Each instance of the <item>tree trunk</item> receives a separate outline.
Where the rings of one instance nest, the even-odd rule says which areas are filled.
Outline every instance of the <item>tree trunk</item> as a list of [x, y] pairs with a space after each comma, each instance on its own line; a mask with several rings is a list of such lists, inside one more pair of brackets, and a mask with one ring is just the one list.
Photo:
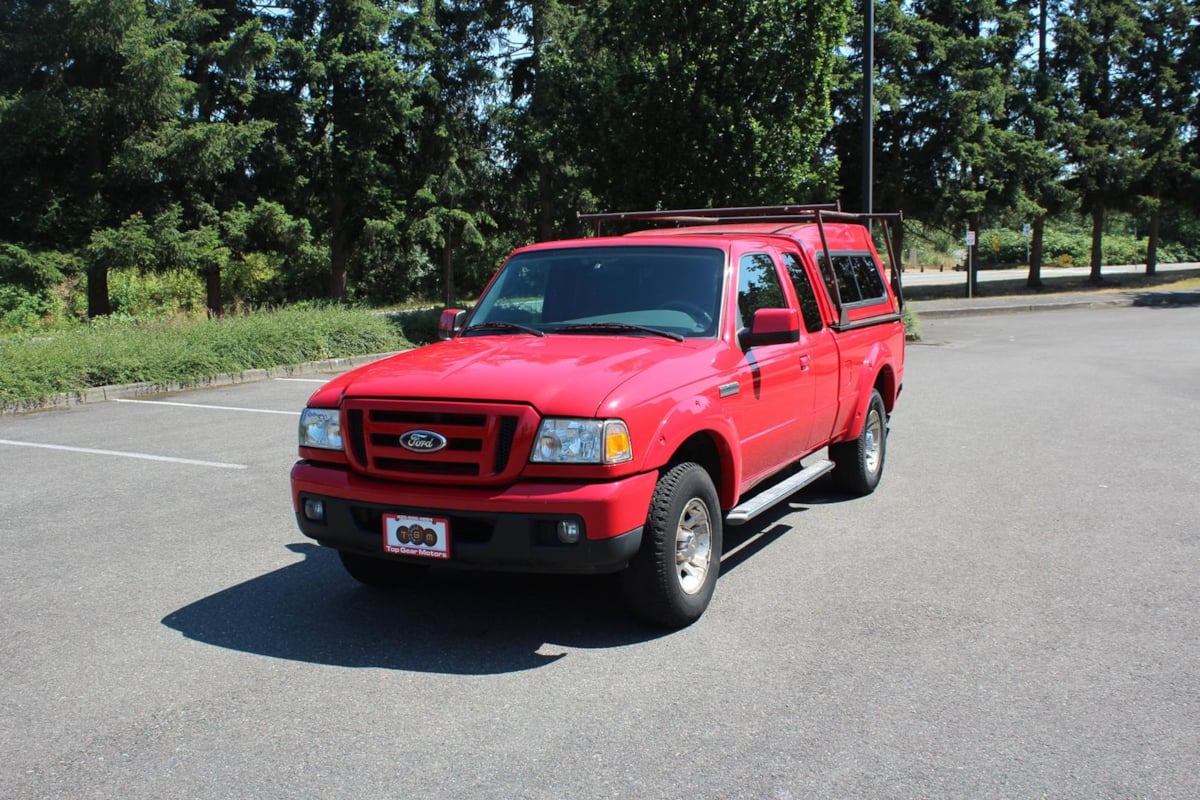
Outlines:
[[108, 273], [107, 267], [103, 265], [92, 264], [87, 267], [88, 284], [87, 288], [88, 304], [87, 314], [89, 318], [93, 318], [110, 315], [112, 310], [109, 296]]
[[345, 300], [347, 292], [347, 278], [348, 246], [345, 240], [346, 237], [339, 232], [335, 232], [331, 239], [331, 251], [330, 297], [334, 300], [339, 302]]
[[549, 241], [554, 238], [553, 223], [553, 190], [551, 182], [551, 164], [550, 166], [539, 153], [538, 158], [538, 210], [537, 241]]
[[1146, 275], [1153, 275], [1156, 273], [1157, 261], [1157, 251], [1159, 239], [1159, 233], [1161, 214], [1160, 208], [1156, 205], [1151, 211], [1146, 260]]
[[221, 268], [214, 263], [204, 271], [204, 302], [208, 307], [208, 313], [210, 317], [225, 317], [225, 307], [221, 301]]
[[442, 266], [444, 293], [444, 304], [447, 309], [453, 307], [456, 299], [456, 291], [453, 264], [453, 253], [452, 236], [448, 233], [443, 249], [443, 261]]
[[1103, 260], [1102, 244], [1103, 240], [1103, 229], [1105, 217], [1105, 207], [1102, 199], [1093, 201], [1091, 210], [1092, 222], [1091, 269], [1089, 281], [1095, 285], [1103, 282], [1102, 270]]
[[336, 301], [342, 301], [346, 298], [347, 288], [347, 266], [349, 259], [350, 240], [348, 223], [346, 219], [346, 209], [347, 203], [345, 182], [339, 172], [334, 177], [329, 207], [330, 219], [330, 256], [331, 262], [330, 285], [330, 297]]
[[1045, 217], [1038, 215], [1031, 226], [1031, 235], [1029, 263], [1029, 271], [1026, 283], [1027, 288], [1043, 288], [1043, 283], [1041, 277], [1041, 271], [1043, 255], [1044, 239]]

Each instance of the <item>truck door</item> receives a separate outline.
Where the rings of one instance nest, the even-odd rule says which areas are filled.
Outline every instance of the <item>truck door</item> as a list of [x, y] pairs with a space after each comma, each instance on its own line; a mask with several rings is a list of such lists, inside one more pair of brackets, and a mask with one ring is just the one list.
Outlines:
[[[754, 347], [745, 352], [737, 370], [737, 394], [728, 398], [731, 414], [738, 428], [742, 443], [743, 465], [743, 486], [749, 486], [781, 466], [800, 457], [807, 436], [808, 417], [796, 414], [797, 402], [807, 407], [812, 404], [812, 383], [808, 381], [795, 344], [790, 343]], [[769, 251], [744, 253], [738, 260], [738, 293], [735, 310], [738, 330], [750, 326], [757, 309], [789, 307], [774, 258]]]
[[837, 414], [840, 382], [839, 371], [839, 348], [833, 332], [826, 326], [823, 313], [816, 293], [821, 284], [815, 281], [798, 253], [784, 252], [782, 257], [800, 306], [803, 324], [798, 349], [805, 386], [797, 396], [796, 412], [806, 419], [804, 438], [804, 450], [818, 449], [827, 442], [831, 434]]

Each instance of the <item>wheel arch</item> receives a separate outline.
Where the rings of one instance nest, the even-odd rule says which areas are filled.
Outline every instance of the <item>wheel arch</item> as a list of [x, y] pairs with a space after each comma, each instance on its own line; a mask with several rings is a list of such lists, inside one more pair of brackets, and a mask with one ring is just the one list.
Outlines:
[[704, 398], [696, 398], [693, 402], [677, 405], [673, 411], [664, 418], [656, 431], [643, 463], [644, 470], [668, 470], [680, 463], [689, 461], [697, 463], [707, 471], [715, 486], [722, 509], [732, 508], [737, 502], [737, 489], [742, 467], [740, 450], [731, 443], [738, 442], [737, 432], [731, 420], [717, 412], [717, 407]]
[[895, 405], [899, 389], [894, 355], [886, 343], [878, 343], [872, 347], [864, 361], [857, 394], [855, 410], [843, 435], [838, 441], [852, 440], [861, 433], [873, 391], [879, 391], [887, 414], [891, 413]]

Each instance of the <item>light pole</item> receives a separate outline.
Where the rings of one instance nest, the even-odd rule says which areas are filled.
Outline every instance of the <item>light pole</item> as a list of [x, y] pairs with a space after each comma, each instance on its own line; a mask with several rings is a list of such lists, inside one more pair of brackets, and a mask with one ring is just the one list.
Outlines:
[[873, 213], [873, 133], [874, 115], [873, 84], [874, 62], [874, 0], [863, 0], [864, 6], [863, 49], [863, 77], [862, 86], [863, 120], [862, 145], [863, 151], [862, 174], [862, 212]]

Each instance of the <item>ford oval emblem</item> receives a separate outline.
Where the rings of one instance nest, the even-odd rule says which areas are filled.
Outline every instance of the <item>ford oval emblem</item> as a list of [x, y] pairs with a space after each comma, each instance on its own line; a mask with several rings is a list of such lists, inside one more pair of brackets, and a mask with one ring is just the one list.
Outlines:
[[430, 453], [439, 451], [447, 446], [447, 438], [435, 432], [424, 430], [412, 430], [399, 437], [399, 444], [404, 448], [410, 451], [420, 453]]

